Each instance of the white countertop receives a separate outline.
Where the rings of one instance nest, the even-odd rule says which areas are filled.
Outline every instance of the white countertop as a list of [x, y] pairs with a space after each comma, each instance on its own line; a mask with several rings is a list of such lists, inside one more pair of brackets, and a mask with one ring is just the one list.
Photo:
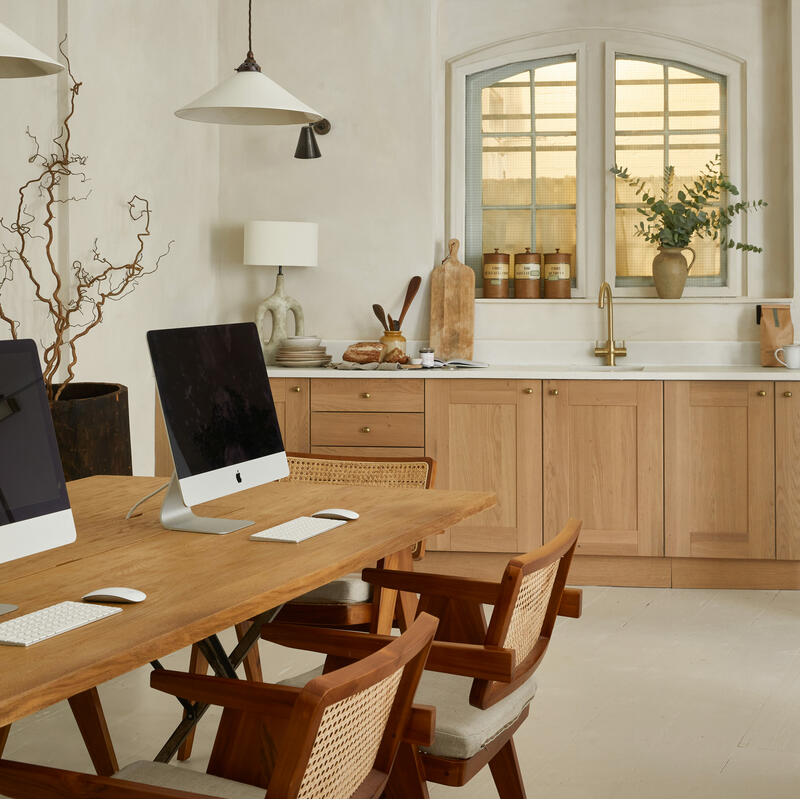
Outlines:
[[340, 370], [328, 368], [286, 368], [273, 365], [268, 367], [269, 376], [278, 378], [405, 379], [409, 378], [440, 379], [560, 379], [603, 380], [614, 379], [637, 380], [691, 380], [800, 381], [800, 370], [756, 366], [694, 365], [661, 365], [643, 366], [623, 363], [613, 368], [596, 364], [564, 365], [508, 365], [494, 364], [486, 368], [383, 370]]

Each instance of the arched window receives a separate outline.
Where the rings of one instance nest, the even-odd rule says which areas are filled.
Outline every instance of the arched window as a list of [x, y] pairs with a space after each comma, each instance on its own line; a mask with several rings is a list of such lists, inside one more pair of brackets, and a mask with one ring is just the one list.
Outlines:
[[[669, 199], [677, 201], [677, 193], [684, 183], [692, 183], [708, 162], [720, 153], [724, 171], [727, 161], [726, 77], [677, 61], [655, 59], [616, 53], [614, 67], [615, 111], [615, 162], [629, 169], [631, 175], [645, 179], [658, 194], [662, 190], [664, 169], [671, 165], [675, 171], [674, 183]], [[620, 181], [615, 183], [616, 286], [646, 286], [652, 284], [653, 245], [634, 235], [634, 226], [644, 219], [636, 210], [641, 205], [633, 189]], [[713, 241], [696, 239], [691, 243], [697, 255], [688, 280], [690, 286], [727, 286], [727, 251]]]
[[576, 57], [568, 55], [514, 63], [466, 75], [465, 199], [465, 262], [476, 271], [476, 286], [482, 285], [482, 254], [497, 249], [510, 255], [513, 276], [513, 255], [529, 248], [534, 252], [554, 252], [556, 248], [571, 255], [573, 283], [578, 266], [575, 262], [576, 238], [576, 137], [577, 103]]

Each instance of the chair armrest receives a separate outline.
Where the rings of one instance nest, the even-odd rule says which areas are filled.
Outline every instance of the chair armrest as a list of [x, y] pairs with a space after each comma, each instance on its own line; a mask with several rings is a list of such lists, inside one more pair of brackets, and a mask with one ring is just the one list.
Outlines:
[[411, 709], [411, 713], [403, 735], [404, 740], [413, 744], [426, 747], [432, 745], [435, 732], [435, 719], [436, 711], [435, 707], [426, 705], [412, 705]]
[[194, 798], [207, 796], [135, 782], [91, 775], [77, 772], [6, 760], [0, 760], [0, 793], [7, 797], [28, 798], [57, 797], [64, 798]]
[[151, 673], [150, 686], [157, 690], [192, 701], [216, 705], [228, 708], [277, 717], [286, 717], [290, 714], [296, 699], [300, 692], [300, 688], [271, 684], [267, 684], [166, 670], [155, 670]]
[[582, 614], [582, 589], [564, 588], [557, 615], [574, 618], [580, 618]]
[[[354, 632], [280, 623], [271, 623], [262, 628], [262, 638], [287, 647], [312, 651], [354, 661], [366, 657], [395, 640], [393, 636]], [[434, 641], [431, 646], [425, 668], [429, 670], [509, 683], [514, 666], [515, 652], [511, 649], [489, 646], [440, 641]]]
[[373, 585], [431, 596], [451, 597], [455, 596], [494, 605], [499, 595], [500, 587], [498, 583], [474, 580], [439, 574], [395, 570], [371, 569], [362, 570], [362, 579]]

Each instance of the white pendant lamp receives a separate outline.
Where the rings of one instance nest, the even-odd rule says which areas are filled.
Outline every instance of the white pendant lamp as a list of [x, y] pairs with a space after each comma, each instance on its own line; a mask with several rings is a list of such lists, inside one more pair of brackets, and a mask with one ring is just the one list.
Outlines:
[[245, 60], [230, 77], [211, 90], [177, 111], [176, 116], [185, 119], [209, 123], [247, 125], [279, 125], [316, 123], [322, 120], [323, 116], [299, 100], [261, 72], [261, 68], [255, 60], [252, 51], [252, 0], [249, 0], [248, 35], [249, 48]]
[[4, 25], [0, 24], [0, 78], [14, 78], [37, 77], [58, 73], [63, 70], [64, 66], [36, 48]]

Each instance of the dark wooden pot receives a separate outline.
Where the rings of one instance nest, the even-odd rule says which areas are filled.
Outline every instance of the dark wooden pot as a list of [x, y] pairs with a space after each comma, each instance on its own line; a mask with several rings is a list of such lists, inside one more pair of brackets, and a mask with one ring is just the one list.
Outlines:
[[68, 481], [99, 474], [132, 475], [132, 465], [128, 397], [128, 388], [120, 384], [77, 382], [67, 386], [58, 401], [50, 406], [65, 476]]

